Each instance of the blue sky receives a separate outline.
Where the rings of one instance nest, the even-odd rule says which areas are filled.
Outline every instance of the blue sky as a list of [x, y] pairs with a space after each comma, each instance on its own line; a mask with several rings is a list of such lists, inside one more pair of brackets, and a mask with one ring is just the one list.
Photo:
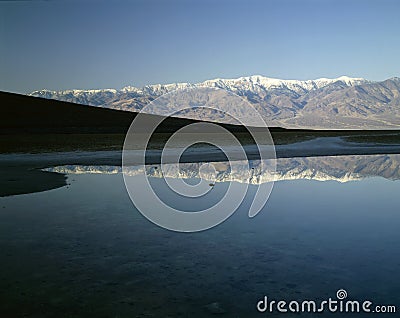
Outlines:
[[158, 1], [55, 1], [0, 1], [1, 73], [0, 90], [24, 93], [37, 89], [102, 88], [120, 88], [127, 85], [139, 86], [155, 83], [184, 82], [197, 82], [213, 78], [230, 78], [256, 74], [285, 79], [311, 79], [344, 75], [380, 80], [400, 75], [400, 1], [393, 0], [359, 1], [322, 0], [230, 1], [217, 0], [185, 1], [170, 0]]

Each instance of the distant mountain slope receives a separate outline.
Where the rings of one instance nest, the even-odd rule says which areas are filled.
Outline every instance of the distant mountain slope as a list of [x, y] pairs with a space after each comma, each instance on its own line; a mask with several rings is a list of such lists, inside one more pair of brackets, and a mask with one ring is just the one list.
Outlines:
[[[114, 133], [125, 134], [134, 119], [137, 115], [137, 112], [133, 112], [89, 106], [74, 103], [23, 95], [0, 91], [0, 134], [42, 133], [59, 133], [63, 134], [80, 133]], [[192, 119], [156, 116], [162, 121], [155, 131], [157, 133], [172, 133], [185, 126], [200, 121]], [[243, 126], [226, 124], [221, 124], [221, 126], [234, 133], [246, 133], [247, 129]], [[287, 132], [296, 133], [302, 132], [307, 134], [311, 131], [303, 130], [288, 130], [277, 127], [273, 127], [268, 130], [275, 133]], [[141, 122], [145, 124], [147, 119], [153, 121], [155, 115], [149, 114], [142, 117]]]
[[[61, 101], [51, 100], [5, 92], [0, 92], [0, 134], [41, 133], [106, 133], [126, 133], [137, 113], [117, 110], [94, 107]], [[195, 122], [194, 120], [170, 117], [164, 120], [157, 131], [162, 133], [173, 132], [186, 125]]]
[[[122, 89], [76, 90], [54, 91], [44, 90], [32, 92], [32, 96], [129, 111], [139, 111], [144, 106], [159, 96], [177, 89], [192, 87], [212, 87], [223, 88], [242, 96], [255, 106], [265, 119], [273, 126], [280, 126], [288, 128], [335, 129], [392, 129], [400, 127], [400, 79], [395, 77], [382, 82], [374, 82], [359, 78], [352, 78], [344, 76], [333, 79], [322, 78], [315, 80], [282, 80], [259, 76], [251, 76], [234, 79], [214, 79], [195, 84], [185, 83], [149, 85], [139, 88], [129, 86]], [[207, 113], [193, 110], [181, 115], [183, 117], [210, 121], [231, 122], [228, 118], [217, 116], [211, 112]], [[157, 108], [150, 111], [157, 114]]]

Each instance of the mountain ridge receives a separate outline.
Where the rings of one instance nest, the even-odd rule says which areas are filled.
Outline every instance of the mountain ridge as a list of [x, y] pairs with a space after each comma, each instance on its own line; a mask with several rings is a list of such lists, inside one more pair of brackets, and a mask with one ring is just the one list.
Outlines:
[[[224, 79], [218, 78], [193, 84], [189, 83], [154, 84], [141, 87], [127, 86], [121, 89], [70, 90], [56, 91], [46, 90], [34, 91], [28, 95], [39, 97], [127, 111], [139, 111], [150, 102], [160, 96], [175, 90], [196, 87], [223, 88], [244, 98], [255, 107], [269, 124], [289, 128], [324, 129], [398, 129], [400, 125], [400, 77], [395, 77], [379, 82], [345, 76], [331, 79], [323, 78], [312, 80], [284, 80], [257, 75], [253, 75], [230, 79]], [[212, 113], [193, 109], [184, 113], [180, 117], [229, 123], [229, 119]], [[151, 112], [156, 115], [158, 110], [153, 108]]]
[[129, 85], [125, 86], [120, 89], [111, 88], [97, 89], [76, 89], [54, 90], [43, 89], [34, 91], [28, 94], [32, 96], [40, 97], [39, 94], [53, 93], [72, 94], [77, 94], [85, 92], [91, 94], [102, 92], [108, 92], [112, 93], [123, 92], [143, 92], [152, 89], [175, 89], [200, 86], [201, 87], [213, 85], [230, 82], [230, 83], [245, 82], [263, 84], [264, 87], [270, 87], [274, 84], [299, 84], [304, 83], [309, 86], [312, 82], [317, 84], [315, 87], [319, 88], [331, 83], [338, 81], [345, 81], [351, 85], [355, 83], [368, 82], [374, 82], [363, 78], [353, 78], [344, 75], [336, 78], [320, 78], [313, 80], [305, 80], [283, 79], [268, 77], [261, 75], [251, 75], [231, 79], [229, 78], [217, 78], [195, 83], [185, 82], [181, 82], [162, 84], [149, 84], [139, 87]]

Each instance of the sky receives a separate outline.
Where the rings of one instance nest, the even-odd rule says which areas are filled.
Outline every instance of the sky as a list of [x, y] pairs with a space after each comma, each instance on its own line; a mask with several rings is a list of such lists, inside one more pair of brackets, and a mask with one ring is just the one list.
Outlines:
[[128, 85], [137, 86], [159, 83], [186, 82], [194, 83], [215, 78], [234, 78], [242, 76], [257, 75], [286, 79], [314, 79], [323, 77], [334, 78], [343, 75], [366, 78], [372, 80], [381, 80], [400, 75], [400, 0], [362, 0], [297, 0], [253, 1], [197, 0], [98, 1], [50, 0], [46, 1], [0, 1], [0, 90], [21, 93], [42, 89], [60, 90], [65, 89], [120, 88]]

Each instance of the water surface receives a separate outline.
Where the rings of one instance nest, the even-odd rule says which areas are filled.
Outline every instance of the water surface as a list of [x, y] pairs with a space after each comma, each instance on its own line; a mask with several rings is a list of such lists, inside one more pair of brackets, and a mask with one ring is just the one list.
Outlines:
[[[248, 218], [247, 213], [257, 185], [250, 183], [250, 190], [243, 203], [233, 216], [219, 226], [203, 232], [188, 234], [172, 232], [152, 224], [135, 209], [128, 196], [120, 173], [76, 174], [71, 167], [67, 176], [69, 186], [44, 192], [1, 198], [0, 223], [1, 268], [0, 273], [0, 317], [90, 317], [213, 317], [216, 307], [226, 317], [263, 317], [267, 315], [256, 312], [256, 303], [265, 295], [274, 299], [293, 300], [334, 298], [338, 288], [346, 289], [351, 299], [370, 299], [376, 304], [393, 304], [399, 306], [400, 292], [400, 214], [400, 183], [394, 157], [359, 157], [356, 161], [349, 158], [328, 157], [305, 160], [297, 159], [281, 181], [276, 182], [268, 203], [254, 219]], [[155, 175], [150, 178], [154, 188], [160, 190], [165, 200], [189, 211], [200, 205], [206, 206], [223, 193], [230, 181], [223, 178], [214, 185], [209, 197], [196, 200], [179, 200], [166, 190], [162, 179]], [[197, 182], [199, 175], [187, 173], [188, 182]], [[268, 316], [295, 316], [290, 314], [273, 313]], [[355, 167], [350, 175], [340, 173], [351, 168]], [[397, 314], [380, 315], [378, 317], [393, 316]], [[337, 317], [348, 314], [331, 314]]]

